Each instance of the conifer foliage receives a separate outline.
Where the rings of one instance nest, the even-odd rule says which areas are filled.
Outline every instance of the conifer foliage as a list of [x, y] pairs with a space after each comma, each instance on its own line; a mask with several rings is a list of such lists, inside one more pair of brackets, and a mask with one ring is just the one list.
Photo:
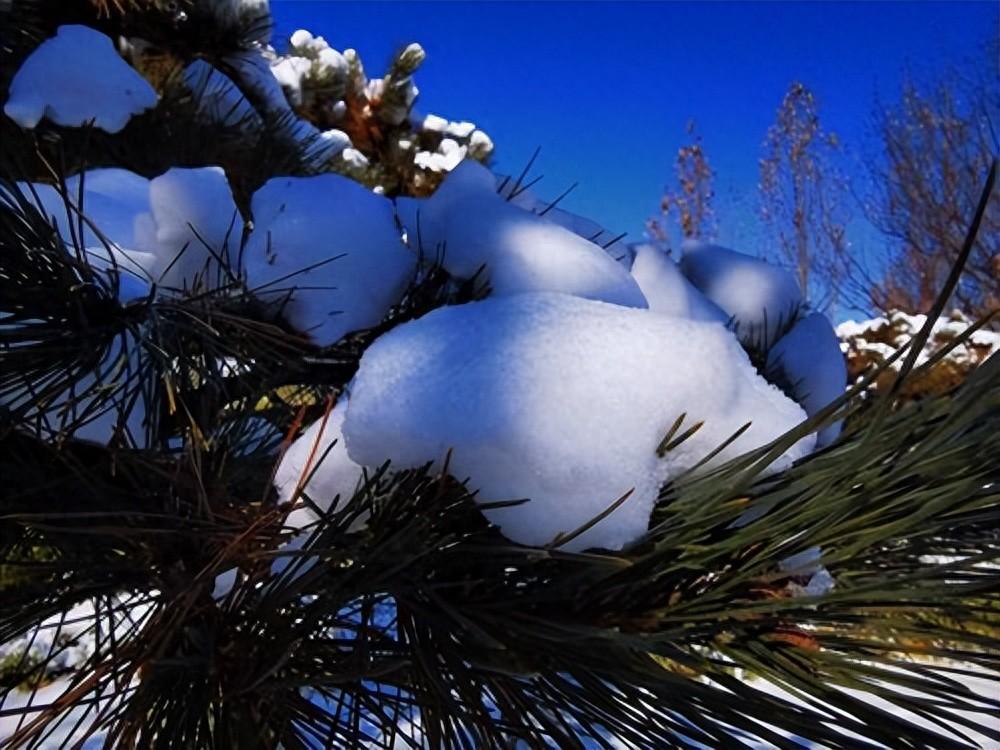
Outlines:
[[[570, 543], [630, 499], [610, 497], [604, 514], [542, 546], [521, 546], [502, 536], [468, 481], [451, 473], [448, 454], [418, 467], [368, 466], [340, 502], [314, 492], [317, 467], [336, 447], [317, 443], [291, 490], [276, 487], [276, 471], [295, 440], [311, 425], [331, 423], [371, 342], [441, 306], [476, 301], [490, 291], [479, 276], [451, 277], [427, 247], [379, 324], [322, 343], [294, 324], [291, 304], [325, 259], [280, 294], [285, 278], [255, 286], [243, 258], [265, 220], [251, 198], [269, 179], [341, 172], [392, 195], [427, 195], [451, 166], [416, 155], [450, 138], [466, 158], [489, 158], [484, 139], [466, 125], [410, 119], [409, 77], [423, 58], [408, 46], [379, 85], [343, 90], [344, 100], [263, 87], [250, 71], [269, 55], [267, 6], [253, 3], [73, 2], [0, 2], [0, 95], [7, 102], [13, 77], [27, 56], [62, 26], [79, 23], [107, 35], [157, 92], [157, 103], [116, 132], [43, 120], [31, 129], [3, 116], [0, 157], [0, 747], [310, 748], [317, 747], [802, 747], [973, 748], [1000, 735], [1000, 359], [991, 356], [954, 388], [916, 400], [899, 396], [947, 356], [916, 359], [956, 284], [994, 189], [996, 166], [989, 172], [957, 264], [924, 326], [889, 357], [859, 374], [858, 384], [789, 433], [728, 461], [671, 477], [657, 497], [648, 533], [620, 550], [569, 551]], [[164, 290], [159, 283], [171, 269], [131, 269], [118, 231], [91, 218], [101, 194], [92, 170], [117, 167], [151, 179], [172, 168], [224, 168], [235, 209], [218, 238], [193, 234], [179, 251], [206, 257], [200, 273]], [[779, 473], [771, 465], [805, 437], [841, 419], [840, 438]], [[660, 457], [684, 448], [700, 428], [680, 416], [658, 445]], [[311, 62], [336, 59], [301, 35], [292, 46]], [[213, 66], [206, 77], [184, 74], [197, 61]], [[484, 506], [496, 511], [525, 502], [511, 497]], [[347, 120], [336, 120], [336, 101], [346, 101]]]

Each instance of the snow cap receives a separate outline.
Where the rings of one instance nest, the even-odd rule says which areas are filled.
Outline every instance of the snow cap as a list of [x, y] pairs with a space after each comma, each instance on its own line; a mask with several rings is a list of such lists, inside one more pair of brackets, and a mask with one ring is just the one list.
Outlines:
[[93, 120], [94, 126], [112, 134], [123, 129], [131, 117], [155, 106], [158, 100], [157, 94], [147, 81], [121, 58], [109, 37], [84, 25], [58, 26], [55, 36], [44, 41], [31, 53], [14, 76], [4, 108], [5, 114], [25, 129], [34, 128], [43, 117], [61, 126], [80, 127]]
[[[532, 498], [523, 505], [485, 511], [509, 539], [528, 545], [543, 545], [586, 524], [631, 489], [632, 495], [609, 516], [566, 546], [573, 551], [594, 547], [619, 549], [644, 534], [661, 484], [693, 466], [750, 420], [752, 426], [713, 460], [713, 465], [774, 440], [806, 418], [801, 408], [758, 375], [733, 335], [720, 325], [672, 318], [636, 309], [554, 293], [532, 293], [442, 308], [392, 330], [373, 343], [362, 357], [343, 428], [348, 455], [355, 464], [375, 466], [389, 459], [396, 470], [440, 460], [453, 448], [449, 471], [459, 479], [469, 478], [481, 502]], [[687, 426], [703, 420], [703, 427], [661, 459], [656, 452], [661, 440], [681, 413]], [[780, 470], [812, 449], [813, 436], [798, 442], [771, 467]]]

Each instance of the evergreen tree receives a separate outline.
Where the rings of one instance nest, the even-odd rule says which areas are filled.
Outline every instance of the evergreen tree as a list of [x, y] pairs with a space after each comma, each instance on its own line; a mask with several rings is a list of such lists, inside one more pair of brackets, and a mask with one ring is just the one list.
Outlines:
[[[477, 300], [489, 291], [480, 274], [451, 272], [432, 242], [381, 319], [323, 340], [303, 303], [333, 258], [308, 256], [289, 274], [273, 271], [297, 226], [267, 217], [259, 197], [273, 178], [347, 174], [366, 186], [329, 181], [359, 206], [380, 191], [398, 196], [395, 219], [405, 219], [405, 197], [431, 194], [455, 157], [488, 158], [485, 136], [464, 123], [411, 122], [409, 80], [423, 54], [405, 47], [378, 84], [365, 81], [358, 56], [343, 54], [344, 68], [311, 37], [291, 40], [304, 63], [299, 95], [261, 84], [280, 56], [268, 48], [267, 6], [248, 3], [17, 0], [0, 5], [0, 99], [15, 102], [16, 75], [42, 44], [74, 25], [101, 32], [155, 92], [155, 101], [115, 130], [98, 122], [59, 124], [55, 109], [29, 127], [7, 110], [0, 123], [0, 641], [7, 655], [0, 664], [0, 747], [82, 746], [133, 747], [700, 747], [777, 746], [975, 748], [970, 731], [998, 741], [1000, 653], [1000, 360], [992, 356], [956, 388], [915, 401], [899, 398], [909, 381], [939, 364], [917, 357], [956, 285], [995, 185], [993, 165], [960, 253], [921, 332], [839, 398], [789, 433], [709, 470], [674, 476], [659, 492], [647, 534], [620, 550], [568, 548], [630, 499], [609, 497], [606, 513], [542, 546], [516, 545], [491, 524], [464, 476], [452, 476], [447, 458], [415, 468], [367, 467], [347, 498], [313, 494], [317, 468], [337, 447], [314, 443], [290, 489], [276, 488], [277, 472], [308, 430], [328, 425], [371, 342], [436, 308]], [[217, 166], [225, 172], [197, 172], [226, 199], [207, 207], [213, 231], [179, 216], [176, 256], [154, 275], [133, 272], [117, 238], [143, 228], [102, 225], [100, 167], [129, 170], [128, 180], [157, 177], [171, 168]], [[840, 439], [778, 473], [767, 469], [801, 439], [839, 419], [847, 419]], [[658, 444], [664, 457], [698, 436], [682, 415]], [[430, 215], [404, 227], [428, 238], [439, 230]], [[359, 244], [372, 236], [361, 214], [346, 230]], [[874, 398], [861, 395], [889, 371], [894, 380]], [[174, 284], [168, 279], [194, 257], [204, 260]], [[251, 267], [254, 247], [267, 262]]]

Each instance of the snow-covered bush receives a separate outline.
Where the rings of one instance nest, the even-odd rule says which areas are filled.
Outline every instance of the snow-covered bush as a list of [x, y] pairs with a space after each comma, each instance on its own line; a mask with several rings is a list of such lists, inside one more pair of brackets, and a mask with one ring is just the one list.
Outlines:
[[[941, 362], [931, 369], [918, 373], [904, 384], [900, 394], [902, 398], [914, 400], [947, 393], [962, 383], [975, 368], [1000, 349], [1000, 332], [983, 328], [974, 332], [965, 340], [958, 339], [975, 322], [959, 310], [955, 310], [933, 322], [930, 336], [915, 363], [921, 366], [946, 347], [951, 347]], [[862, 321], [847, 321], [838, 325], [836, 329], [847, 364], [850, 381], [855, 383], [869, 370], [889, 362], [898, 349], [908, 343], [926, 325], [926, 315], [912, 315], [899, 311], [892, 311], [886, 315]], [[875, 391], [884, 391], [891, 387], [903, 362], [898, 358], [882, 371], [872, 385]]]
[[353, 48], [340, 52], [331, 48], [324, 38], [301, 29], [290, 35], [288, 51], [282, 54], [269, 52], [271, 69], [297, 114], [324, 130], [335, 128], [346, 133], [352, 143], [335, 164], [336, 169], [386, 193], [409, 195], [427, 195], [439, 184], [443, 176], [466, 158], [487, 162], [493, 151], [493, 141], [471, 122], [452, 122], [433, 114], [418, 116], [414, 110], [419, 91], [412, 77], [427, 56], [420, 45], [413, 43], [399, 51], [382, 77], [369, 79], [358, 54]]
[[[357, 55], [300, 30], [286, 53], [269, 48], [269, 16], [262, 0], [178, 4], [136, 0], [74, 4], [75, 32], [60, 5], [45, 0], [0, 8], [0, 20], [32, 18], [0, 51], [2, 87], [74, 38], [66, 59], [94, 48], [109, 79], [70, 93], [59, 76], [29, 76], [38, 89], [4, 88], [0, 164], [0, 442], [0, 729], [17, 745], [71, 744], [134, 747], [381, 746], [394, 736], [409, 746], [716, 746], [799, 735], [844, 748], [866, 733], [885, 745], [934, 746], [934, 737], [847, 691], [834, 694], [837, 685], [864, 686], [931, 717], [984, 706], [908, 658], [915, 638], [984, 668], [996, 667], [980, 636], [995, 608], [998, 430], [996, 360], [956, 390], [916, 407], [844, 396], [844, 359], [828, 319], [813, 311], [787, 271], [726, 248], [689, 241], [677, 260], [655, 241], [631, 244], [485, 167], [492, 144], [472, 123], [414, 114], [419, 46], [405, 47], [382, 78], [368, 81]], [[765, 695], [738, 674], [745, 667], [804, 701]], [[927, 613], [970, 621], [979, 630], [943, 627]]]
[[[439, 264], [458, 283], [475, 278], [492, 299], [451, 308], [399, 327], [376, 341], [362, 357], [352, 405], [336, 410], [336, 427], [344, 426], [335, 450], [345, 458], [311, 466], [311, 485], [348, 497], [362, 467], [414, 468], [453, 452], [451, 468], [488, 502], [528, 498], [528, 505], [488, 513], [512, 540], [541, 545], [580, 529], [621, 496], [632, 493], [625, 505], [570, 545], [620, 548], [644, 535], [660, 486], [698, 464], [748, 422], [751, 426], [702, 469], [772, 441], [841, 395], [846, 377], [839, 347], [827, 318], [815, 313], [794, 324], [803, 303], [793, 280], [785, 271], [731, 250], [688, 243], [679, 266], [656, 245], [634, 246], [631, 272], [605, 249], [527, 206], [505, 199], [495, 176], [479, 163], [465, 159], [430, 198], [389, 200], [340, 175], [273, 178], [250, 196], [250, 222], [245, 227], [222, 169], [173, 169], [149, 181], [120, 169], [84, 173], [82, 213], [107, 226], [121, 266], [134, 267], [166, 297], [239, 287], [315, 344], [327, 346], [382, 322], [426, 264]], [[73, 199], [41, 184], [45, 211], [68, 238]], [[683, 444], [662, 455], [660, 442], [679, 417], [702, 427]], [[320, 436], [307, 430], [278, 472], [283, 477], [312, 452]], [[111, 409], [77, 436], [106, 441], [117, 433]], [[809, 437], [773, 465], [773, 471], [808, 453], [816, 440]], [[139, 404], [130, 411], [131, 435], [138, 435], [146, 411]], [[835, 439], [839, 424], [824, 426], [820, 446]], [[332, 496], [313, 500], [329, 508]]]

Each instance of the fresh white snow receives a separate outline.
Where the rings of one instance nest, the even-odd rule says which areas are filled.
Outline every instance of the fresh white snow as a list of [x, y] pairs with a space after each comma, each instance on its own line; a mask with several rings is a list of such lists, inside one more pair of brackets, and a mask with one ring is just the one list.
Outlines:
[[120, 57], [109, 37], [91, 28], [80, 25], [64, 25], [57, 28], [56, 36], [46, 40], [31, 53], [14, 76], [3, 112], [23, 128], [33, 129], [43, 117], [58, 125], [77, 127], [93, 121], [94, 126], [113, 134], [123, 129], [131, 117], [155, 106], [158, 99], [157, 94], [146, 80]]
[[[280, 575], [298, 558], [298, 554], [310, 541], [309, 528], [320, 519], [314, 510], [304, 502], [305, 496], [323, 511], [334, 511], [350, 500], [364, 479], [364, 468], [354, 463], [348, 456], [342, 431], [349, 398], [346, 392], [341, 394], [335, 407], [326, 419], [319, 419], [291, 444], [281, 459], [274, 480], [280, 503], [297, 503], [285, 518], [284, 526], [298, 532], [283, 546], [271, 566], [272, 575]], [[361, 515], [353, 521], [350, 530], [357, 530], [367, 523], [368, 515]], [[301, 575], [317, 561], [315, 556], [298, 568]]]
[[[363, 468], [349, 459], [342, 434], [349, 399], [345, 394], [340, 397], [335, 407], [326, 419], [319, 419], [291, 444], [281, 459], [274, 480], [280, 503], [293, 502], [304, 496], [324, 511], [335, 510], [351, 498], [363, 477]], [[284, 524], [293, 528], [302, 528], [315, 522], [318, 517], [311, 508], [300, 501], [299, 506], [290, 512]]]
[[[90, 170], [82, 174], [67, 177], [65, 185], [69, 208], [55, 186], [39, 183], [17, 183], [22, 194], [38, 208], [55, 227], [68, 246], [73, 245], [74, 236], [85, 248], [99, 248], [104, 244], [102, 238], [111, 244], [123, 266], [128, 266], [136, 272], [152, 273], [151, 255], [139, 251], [141, 230], [137, 234], [136, 217], [149, 211], [149, 180], [129, 171], [116, 168]], [[83, 213], [90, 222], [83, 222], [81, 238], [79, 211]], [[83, 183], [82, 205], [80, 197], [81, 179]]]
[[803, 302], [802, 295], [793, 276], [783, 269], [751, 256], [696, 240], [687, 240], [682, 243], [683, 256], [680, 261], [680, 270], [707, 298], [733, 319], [739, 337], [746, 345], [767, 349], [775, 343], [783, 331], [793, 320]]
[[433, 258], [440, 251], [445, 269], [458, 278], [469, 278], [482, 268], [494, 295], [501, 296], [539, 291], [556, 291], [632, 307], [646, 308], [646, 302], [634, 279], [597, 245], [556, 224], [508, 202], [496, 192], [494, 175], [486, 168], [473, 160], [465, 160], [452, 171], [433, 195], [425, 200], [404, 199], [397, 201], [397, 209], [412, 245], [419, 239], [423, 252]]
[[[790, 386], [792, 396], [803, 408], [809, 416], [813, 416], [843, 394], [847, 383], [847, 372], [845, 359], [841, 351], [839, 340], [826, 316], [820, 313], [813, 313], [800, 320], [768, 353], [766, 369], [769, 379], [777, 379]], [[821, 429], [818, 434], [817, 447], [823, 447], [834, 441], [841, 431], [842, 421], [837, 421]]]
[[404, 247], [395, 228], [391, 202], [345, 177], [330, 173], [306, 178], [281, 177], [270, 180], [252, 196], [251, 205], [255, 227], [244, 254], [248, 286], [261, 298], [279, 302], [288, 321], [322, 345], [332, 344], [349, 332], [377, 325], [393, 304], [397, 303], [414, 274], [416, 257]]
[[627, 253], [618, 233], [611, 232], [598, 222], [564, 209], [557, 203], [553, 206], [553, 201], [540, 198], [529, 188], [525, 187], [509, 176], [497, 176], [497, 190], [500, 195], [514, 205], [541, 216], [565, 228], [583, 238], [600, 245], [618, 261]]
[[651, 311], [666, 315], [694, 320], [727, 324], [730, 317], [707, 298], [687, 280], [675, 263], [663, 250], [651, 243], [643, 243], [631, 247], [634, 257], [631, 268], [631, 272], [647, 301]]
[[244, 223], [235, 205], [227, 178], [221, 167], [173, 168], [152, 180], [149, 189], [150, 215], [138, 218], [139, 226], [144, 228], [146, 236], [139, 244], [141, 249], [151, 251], [157, 256], [157, 277], [164, 286], [176, 288], [213, 288], [217, 286], [218, 260], [228, 258], [235, 265]]
[[[749, 420], [754, 425], [715, 460], [721, 461], [769, 442], [805, 419], [804, 412], [756, 373], [734, 337], [720, 325], [684, 320], [561, 294], [526, 294], [438, 309], [381, 337], [363, 355], [343, 429], [351, 461], [375, 466], [387, 459], [400, 469], [441, 459], [454, 448], [450, 471], [459, 478], [470, 477], [482, 501], [532, 498], [523, 506], [486, 511], [507, 537], [524, 544], [541, 545], [586, 523], [631, 489], [634, 494], [610, 516], [567, 545], [572, 550], [593, 546], [619, 549], [644, 533], [661, 483], [691, 467]], [[704, 420], [703, 428], [660, 460], [655, 451], [671, 424], [684, 412], [687, 426]], [[795, 445], [774, 467], [783, 468], [812, 449], [813, 437]]]

